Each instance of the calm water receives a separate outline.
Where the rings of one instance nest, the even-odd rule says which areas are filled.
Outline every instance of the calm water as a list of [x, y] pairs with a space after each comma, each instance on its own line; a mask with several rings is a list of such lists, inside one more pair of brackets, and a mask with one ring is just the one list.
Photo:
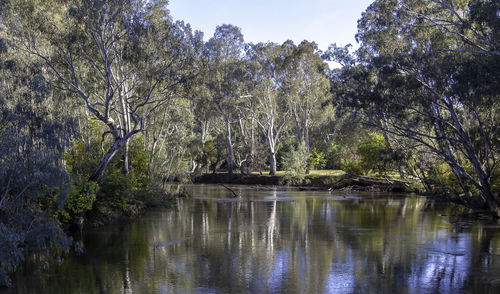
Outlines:
[[375, 194], [336, 195], [325, 192], [257, 191], [249, 187], [239, 187], [242, 197], [236, 200], [228, 198], [229, 193], [220, 186], [199, 185], [193, 187], [194, 199], [180, 199], [176, 208], [148, 212], [146, 216], [130, 224], [100, 228], [89, 232], [80, 238], [85, 254], [69, 256], [61, 266], [19, 277], [16, 283], [17, 287], [0, 293], [440, 293], [500, 293], [500, 225], [496, 222], [463, 220], [449, 215], [460, 213], [462, 209], [449, 204], [437, 204], [424, 197]]

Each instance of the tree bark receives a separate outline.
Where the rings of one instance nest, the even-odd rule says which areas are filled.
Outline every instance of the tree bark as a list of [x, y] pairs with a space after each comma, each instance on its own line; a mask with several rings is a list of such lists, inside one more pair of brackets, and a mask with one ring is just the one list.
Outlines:
[[233, 154], [233, 148], [231, 138], [231, 129], [230, 122], [228, 117], [225, 117], [226, 129], [227, 149], [227, 170], [228, 174], [233, 174], [233, 166], [232, 162]]
[[491, 187], [486, 177], [484, 176], [480, 176], [479, 180], [482, 188], [482, 192], [483, 196], [485, 199], [488, 207], [491, 212], [495, 217], [500, 218], [500, 208], [496, 199], [491, 190]]
[[123, 172], [125, 176], [128, 176], [130, 172], [129, 163], [129, 141], [127, 140], [124, 145], [123, 158]]
[[307, 153], [309, 156], [311, 153], [310, 141], [309, 132], [309, 126], [306, 124], [304, 128], [304, 141]]
[[270, 153], [270, 170], [269, 175], [275, 175], [277, 170], [276, 163], [276, 153], [272, 151]]
[[101, 160], [98, 166], [89, 178], [89, 181], [100, 182], [101, 179], [106, 168], [114, 157], [121, 147], [121, 146], [127, 142], [130, 137], [139, 132], [140, 131], [134, 130], [126, 135], [126, 136], [119, 138], [115, 138], [115, 141], [108, 151]]
[[121, 146], [125, 141], [120, 140], [116, 140], [112, 147], [111, 147], [105, 155], [101, 160], [98, 166], [94, 171], [91, 176], [90, 175], [89, 181], [100, 182], [101, 179], [104, 172], [106, 168], [109, 164], [112, 159], [116, 154]]

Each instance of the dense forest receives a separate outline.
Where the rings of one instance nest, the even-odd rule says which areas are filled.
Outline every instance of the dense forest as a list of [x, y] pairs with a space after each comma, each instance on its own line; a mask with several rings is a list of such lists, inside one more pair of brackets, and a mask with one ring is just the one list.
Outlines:
[[202, 32], [192, 30], [189, 24], [171, 19], [166, 0], [120, 0], [98, 1], [70, 0], [0, 0], [0, 285], [9, 285], [9, 275], [29, 256], [47, 257], [60, 254], [72, 245], [64, 230], [72, 224], [82, 222], [88, 213], [104, 207], [123, 211], [131, 200], [151, 201], [160, 196], [167, 182], [189, 182], [200, 174], [220, 172], [242, 174], [284, 171], [290, 182], [300, 183], [306, 173], [314, 169], [342, 170], [348, 173], [383, 177], [389, 175], [410, 181], [417, 191], [441, 195], [500, 216], [500, 169], [497, 162], [500, 148], [500, 2], [490, 0], [377, 0], [367, 8], [359, 20], [356, 38], [361, 46], [355, 51], [334, 44], [322, 52], [314, 42], [246, 43], [239, 27], [223, 23], [206, 42]]

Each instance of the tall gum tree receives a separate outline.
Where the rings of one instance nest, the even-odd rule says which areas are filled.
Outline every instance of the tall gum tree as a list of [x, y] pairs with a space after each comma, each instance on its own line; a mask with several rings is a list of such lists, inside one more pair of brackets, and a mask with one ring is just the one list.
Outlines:
[[72, 0], [60, 2], [57, 8], [59, 14], [53, 16], [54, 2], [16, 1], [14, 12], [10, 18], [4, 21], [12, 33], [10, 40], [15, 47], [39, 58], [48, 66], [60, 87], [80, 98], [89, 113], [108, 128], [102, 135], [102, 141], [108, 136], [112, 138], [110, 146], [89, 178], [90, 181], [99, 181], [112, 158], [125, 146], [123, 171], [128, 174], [128, 142], [131, 137], [145, 130], [150, 116], [169, 101], [176, 89], [188, 78], [194, 53], [202, 44], [201, 34], [193, 34], [189, 25], [172, 21], [166, 8], [167, 1], [120, 0], [104, 1], [84, 1]]
[[[287, 82], [288, 98], [289, 107], [291, 111], [295, 126], [297, 141], [304, 144], [309, 155], [311, 148], [310, 132], [324, 104], [330, 97], [329, 93], [330, 86], [328, 78], [327, 65], [323, 61], [317, 51], [317, 46], [313, 43], [304, 41], [298, 46], [294, 46], [292, 55], [288, 57], [289, 61], [286, 61], [286, 66], [290, 68]], [[290, 42], [283, 45], [289, 46]]]
[[225, 135], [227, 146], [227, 170], [229, 174], [233, 174], [233, 147], [231, 126], [235, 119], [236, 109], [235, 107], [243, 93], [243, 83], [246, 72], [245, 64], [243, 58], [244, 41], [241, 29], [235, 26], [225, 24], [217, 27], [213, 37], [206, 44], [207, 48], [209, 72], [210, 77], [207, 83], [213, 101], [217, 109], [224, 120], [225, 130]]
[[248, 57], [252, 64], [252, 79], [255, 84], [252, 93], [248, 98], [253, 101], [254, 107], [249, 109], [249, 111], [259, 127], [267, 142], [269, 153], [270, 169], [269, 174], [273, 176], [276, 172], [276, 155], [283, 135], [290, 116], [290, 110], [287, 104], [286, 96], [283, 85], [288, 74], [284, 65], [284, 61], [285, 57], [283, 48], [276, 44], [271, 43], [265, 44], [260, 43], [255, 45], [250, 46], [247, 53]]
[[371, 123], [388, 133], [406, 139], [423, 147], [449, 166], [462, 190], [453, 192], [467, 204], [481, 203], [495, 215], [500, 217], [500, 197], [493, 192], [491, 184], [497, 165], [499, 142], [495, 135], [499, 133], [498, 119], [500, 79], [498, 74], [500, 70], [499, 43], [500, 19], [497, 15], [498, 5], [490, 1], [443, 1], [421, 0], [417, 1], [395, 0], [382, 0], [373, 2], [359, 21], [357, 38], [362, 44], [358, 52], [366, 80], [369, 85], [358, 98], [359, 106], [365, 110]]

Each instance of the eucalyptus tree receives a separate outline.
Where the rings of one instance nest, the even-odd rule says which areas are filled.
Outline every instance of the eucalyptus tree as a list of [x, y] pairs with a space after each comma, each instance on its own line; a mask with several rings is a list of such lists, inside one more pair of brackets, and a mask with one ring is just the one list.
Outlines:
[[373, 3], [364, 13], [358, 24], [357, 38], [362, 44], [358, 53], [362, 63], [360, 72], [366, 82], [365, 93], [359, 96], [359, 106], [365, 110], [371, 123], [388, 133], [407, 139], [415, 145], [423, 148], [447, 164], [458, 182], [460, 190], [445, 187], [466, 203], [471, 205], [479, 203], [487, 207], [493, 213], [500, 216], [498, 195], [492, 191], [491, 183], [497, 167], [498, 143], [496, 136], [499, 131], [498, 119], [500, 79], [499, 32], [500, 20], [497, 15], [498, 7], [492, 1], [432, 1], [380, 0]]
[[210, 165], [210, 157], [214, 150], [214, 139], [219, 131], [217, 129], [221, 119], [218, 110], [212, 100], [209, 89], [206, 84], [208, 77], [208, 71], [205, 70], [193, 80], [190, 82], [185, 94], [190, 102], [190, 111], [193, 115], [193, 119], [192, 132], [194, 133], [195, 137], [191, 145], [192, 171], [197, 173], [207, 169]]
[[[62, 230], [54, 217], [63, 208], [68, 188], [67, 183], [68, 176], [61, 163], [62, 154], [74, 133], [72, 119], [58, 114], [57, 92], [47, 78], [44, 66], [29, 56], [12, 48], [0, 36], [0, 287], [11, 284], [9, 274], [15, 271], [30, 256], [48, 256], [63, 250], [67, 250], [71, 241]], [[6, 33], [0, 27], [0, 34]]]
[[227, 170], [229, 174], [233, 174], [233, 147], [231, 125], [235, 119], [236, 109], [237, 104], [241, 102], [240, 98], [246, 94], [244, 83], [246, 72], [245, 62], [243, 58], [244, 41], [241, 29], [235, 26], [225, 24], [217, 27], [213, 37], [206, 44], [208, 53], [209, 79], [207, 83], [213, 102], [224, 120], [225, 128], [225, 134], [227, 146]]
[[177, 89], [190, 75], [192, 56], [201, 45], [201, 34], [193, 34], [189, 26], [182, 23], [172, 21], [166, 8], [167, 1], [120, 0], [104, 1], [88, 1], [68, 0], [57, 6], [59, 13], [56, 18], [49, 12], [54, 10], [54, 2], [16, 1], [12, 16], [5, 22], [12, 34], [11, 42], [19, 49], [36, 56], [48, 66], [60, 87], [78, 97], [90, 115], [101, 122], [107, 128], [102, 133], [102, 141], [107, 136], [112, 137], [110, 146], [89, 178], [92, 181], [99, 181], [108, 164], [121, 148], [125, 146], [123, 165], [124, 172], [128, 173], [127, 143], [132, 136], [144, 131], [147, 127], [149, 117], [167, 103]]
[[251, 107], [248, 110], [259, 127], [266, 139], [269, 154], [270, 168], [269, 174], [273, 176], [276, 172], [276, 154], [280, 145], [280, 141], [283, 135], [290, 116], [290, 110], [288, 106], [286, 94], [284, 91], [284, 84], [289, 73], [286, 70], [284, 60], [286, 57], [282, 46], [272, 43], [263, 44], [250, 45], [247, 52], [248, 58], [252, 64], [252, 79], [254, 86], [250, 96], [248, 98], [253, 102]]
[[330, 87], [328, 77], [328, 68], [326, 63], [321, 59], [315, 43], [304, 41], [296, 47], [287, 41], [283, 46], [293, 49], [293, 55], [289, 56], [285, 66], [288, 68], [288, 79], [285, 86], [288, 92], [288, 102], [294, 121], [297, 141], [304, 144], [308, 153], [311, 153], [310, 131], [319, 117], [324, 105], [330, 97], [329, 92]]

